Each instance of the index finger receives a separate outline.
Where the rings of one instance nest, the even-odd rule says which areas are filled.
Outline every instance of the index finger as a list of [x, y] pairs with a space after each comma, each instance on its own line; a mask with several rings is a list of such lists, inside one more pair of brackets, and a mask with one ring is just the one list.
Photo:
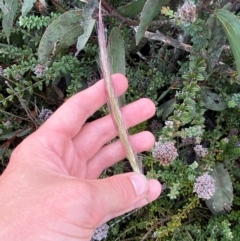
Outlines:
[[[71, 138], [75, 136], [80, 130], [83, 124], [84, 124], [88, 117], [95, 113], [99, 108], [107, 102], [107, 95], [105, 85], [105, 81], [102, 79], [95, 84], [91, 87], [75, 95], [68, 100], [58, 109], [54, 113], [44, 124], [40, 129], [49, 130], [59, 132], [66, 135]], [[126, 91], [127, 87], [127, 80], [125, 76], [120, 74], [113, 74], [112, 77], [116, 95], [118, 96], [122, 94]]]

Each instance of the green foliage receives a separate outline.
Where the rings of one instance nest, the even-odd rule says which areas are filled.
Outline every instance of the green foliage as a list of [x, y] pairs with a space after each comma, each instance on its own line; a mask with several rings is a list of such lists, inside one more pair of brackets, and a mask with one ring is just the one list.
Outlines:
[[196, 51], [202, 51], [208, 46], [208, 42], [209, 38], [210, 37], [208, 28], [205, 21], [201, 19], [198, 18], [195, 22], [190, 24], [191, 25], [184, 25], [182, 26], [185, 33], [187, 35], [191, 36], [191, 40], [193, 44], [193, 49]]
[[[150, 98], [156, 105], [157, 111], [153, 119], [163, 126], [154, 132], [156, 140], [160, 139], [173, 142], [177, 149], [179, 156], [170, 166], [163, 166], [153, 158], [151, 150], [139, 156], [143, 163], [144, 174], [149, 178], [158, 179], [163, 185], [162, 195], [154, 202], [145, 207], [125, 215], [109, 222], [110, 226], [109, 234], [106, 240], [156, 240], [167, 241], [171, 240], [202, 241], [208, 240], [235, 241], [240, 235], [240, 198], [240, 183], [239, 164], [240, 150], [238, 133], [232, 134], [232, 130], [240, 128], [239, 113], [240, 102], [239, 69], [239, 16], [234, 16], [234, 6], [230, 2], [222, 9], [225, 3], [221, 1], [210, 2], [196, 1], [196, 12], [189, 13], [192, 21], [187, 22], [180, 15], [181, 4], [173, 1], [113, 1], [104, 7], [106, 15], [104, 19], [109, 42], [108, 48], [113, 72], [125, 72], [130, 83], [124, 99], [128, 103], [144, 97]], [[61, 9], [54, 9], [54, 3], [47, 1], [49, 5], [44, 13], [32, 8], [33, 0], [24, 1], [22, 6], [16, 1], [0, 1], [2, 28], [0, 34], [0, 148], [1, 170], [5, 168], [13, 148], [41, 124], [38, 116], [41, 108], [46, 107], [53, 110], [57, 109], [67, 98], [93, 84], [100, 78], [98, 54], [97, 37], [94, 27], [97, 18], [95, 14], [96, 1], [89, 1], [88, 5], [75, 0], [60, 0]], [[210, 173], [217, 183], [215, 195], [207, 203], [192, 192], [196, 178], [205, 173]], [[123, 161], [106, 170], [101, 177], [106, 177], [131, 170], [127, 162]], [[153, 33], [159, 31], [167, 38], [163, 41], [144, 38], [145, 29]], [[128, 130], [132, 135], [150, 128], [150, 120]], [[198, 157], [193, 148], [198, 144], [207, 149], [207, 156]], [[101, 116], [107, 113], [103, 107], [95, 116]], [[10, 128], [5, 126], [8, 120], [11, 124]], [[132, 26], [139, 26], [136, 33]]]
[[147, 0], [142, 10], [141, 14], [139, 27], [137, 28], [136, 39], [136, 44], [138, 45], [140, 41], [143, 37], [148, 25], [150, 24], [153, 19], [159, 12], [164, 2], [164, 0]]
[[50, 13], [50, 16], [36, 16], [32, 15], [23, 17], [22, 15], [19, 19], [19, 25], [28, 30], [28, 31], [36, 29], [39, 30], [43, 28], [45, 28], [54, 20], [60, 15], [56, 13]]
[[14, 18], [17, 11], [18, 3], [18, 1], [16, 0], [8, 0], [4, 2], [1, 0], [0, 2], [0, 6], [3, 12], [2, 26], [7, 38], [9, 44], [9, 39], [11, 31], [11, 29], [13, 25]]
[[237, 107], [238, 109], [240, 106], [240, 94], [238, 93], [234, 93], [231, 97], [230, 95], [230, 100], [228, 102], [228, 107], [231, 108]]
[[[77, 35], [79, 35], [76, 47], [77, 47], [77, 52], [75, 53], [76, 57], [82, 49], [83, 49], [87, 42], [91, 34], [96, 21], [92, 17], [92, 15], [97, 5], [97, 1], [95, 0], [90, 0], [86, 5], [83, 10], [82, 15], [83, 18], [81, 20], [81, 27], [83, 27], [83, 33], [79, 34]], [[72, 19], [72, 17], [69, 18]], [[65, 28], [66, 30], [66, 27]]]
[[80, 24], [80, 19], [82, 19], [81, 14], [82, 16], [82, 11], [78, 10], [71, 10], [61, 15], [49, 25], [44, 34], [40, 42], [38, 50], [38, 57], [40, 63], [47, 66], [51, 64], [52, 60], [61, 50], [66, 48], [76, 43], [78, 36], [82, 34], [84, 30]]
[[216, 18], [218, 19], [222, 26], [228, 38], [233, 54], [235, 58], [237, 70], [238, 70], [238, 74], [240, 75], [240, 47], [238, 41], [240, 37], [240, 20], [232, 13], [224, 9], [220, 9], [216, 11]]
[[25, 16], [32, 8], [34, 4], [37, 0], [25, 0], [23, 3], [21, 11], [22, 11], [22, 16]]
[[142, 9], [143, 9], [144, 5], [146, 2], [146, 0], [139, 0], [135, 1], [119, 8], [118, 7], [117, 12], [121, 14], [122, 16], [127, 17], [133, 17], [140, 13], [141, 13]]
[[231, 209], [232, 204], [233, 200], [233, 189], [231, 180], [229, 174], [225, 168], [224, 170], [223, 164], [219, 163], [217, 163], [213, 170], [211, 174], [213, 177], [215, 181], [215, 192], [213, 196], [210, 200], [206, 200], [206, 203], [209, 208], [213, 214], [217, 214], [222, 211], [225, 210], [230, 211]]

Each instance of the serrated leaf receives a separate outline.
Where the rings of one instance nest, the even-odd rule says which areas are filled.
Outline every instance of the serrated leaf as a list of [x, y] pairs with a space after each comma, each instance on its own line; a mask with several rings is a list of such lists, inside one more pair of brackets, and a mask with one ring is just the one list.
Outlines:
[[239, 43], [240, 35], [240, 20], [232, 13], [224, 9], [220, 9], [215, 12], [215, 15], [218, 20], [221, 24], [224, 30], [227, 37], [236, 63], [236, 67], [238, 72], [239, 77], [240, 75], [240, 47]]
[[2, 22], [2, 26], [4, 31], [7, 38], [8, 43], [9, 41], [9, 40], [11, 29], [13, 25], [14, 18], [17, 10], [18, 4], [18, 0], [7, 0], [5, 3], [5, 7], [8, 11], [4, 13]]
[[131, 3], [121, 7], [117, 9], [117, 12], [123, 16], [126, 17], [133, 17], [140, 13], [141, 12], [143, 8], [145, 3], [146, 3], [146, 0], [137, 0]]
[[38, 50], [38, 57], [40, 63], [46, 66], [50, 65], [50, 61], [54, 58], [59, 51], [72, 45], [77, 42], [77, 38], [83, 33], [83, 29], [79, 22], [82, 20], [82, 10], [70, 10], [61, 15], [49, 25], [44, 34], [40, 42]]
[[137, 27], [136, 40], [136, 44], [138, 45], [140, 41], [143, 37], [148, 26], [156, 15], [159, 13], [165, 0], [147, 0], [147, 1], [144, 6], [142, 12], [141, 11], [140, 24], [138, 28]]
[[174, 109], [174, 105], [176, 104], [176, 99], [174, 98], [175, 99], [171, 99], [167, 101], [161, 105], [159, 107], [157, 111], [157, 116], [160, 117], [161, 115], [162, 119], [163, 120], [164, 120], [172, 113]]
[[225, 210], [230, 211], [231, 209], [232, 204], [233, 200], [233, 188], [231, 180], [228, 171], [224, 168], [223, 164], [218, 162], [215, 167], [211, 174], [215, 181], [215, 191], [213, 196], [210, 200], [206, 200], [206, 203], [210, 210], [215, 214], [217, 214]]
[[84, 31], [84, 33], [80, 36], [78, 38], [77, 46], [77, 51], [75, 54], [75, 56], [77, 56], [79, 52], [83, 49], [87, 42], [91, 34], [96, 21], [96, 20], [92, 18], [92, 15], [98, 3], [96, 0], [90, 0], [85, 6], [82, 14], [83, 18], [81, 22], [81, 26], [83, 27]]
[[33, 5], [37, 0], [24, 0], [24, 3], [23, 1], [21, 12], [22, 12], [22, 16], [26, 16], [28, 12], [32, 9]]
[[210, 109], [211, 110], [217, 111], [221, 111], [227, 108], [227, 103], [220, 97], [215, 93], [210, 91], [210, 90], [206, 88], [202, 88], [201, 91], [202, 100], [204, 103], [206, 108]]

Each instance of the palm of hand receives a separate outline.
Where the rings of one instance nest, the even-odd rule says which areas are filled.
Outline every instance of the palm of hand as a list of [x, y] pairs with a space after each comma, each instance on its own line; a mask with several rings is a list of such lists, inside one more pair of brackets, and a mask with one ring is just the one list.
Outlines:
[[[13, 154], [9, 165], [4, 174], [11, 183], [15, 183], [15, 187], [6, 187], [16, 190], [5, 197], [6, 201], [10, 198], [12, 201], [8, 211], [12, 209], [19, 210], [16, 222], [20, 222], [23, 229], [28, 226], [29, 215], [34, 212], [33, 223], [27, 237], [18, 240], [34, 240], [34, 236], [43, 235], [41, 240], [89, 240], [95, 227], [110, 219], [142, 205], [146, 204], [146, 200], [139, 199], [138, 202], [128, 204], [127, 209], [116, 210], [116, 206], [123, 206], [127, 199], [134, 195], [134, 191], [121, 199], [116, 203], [108, 205], [107, 210], [103, 203], [98, 197], [106, 181], [96, 180], [104, 169], [112, 165], [125, 157], [125, 153], [119, 141], [105, 145], [118, 134], [110, 116], [107, 116], [93, 122], [84, 125], [86, 119], [104, 104], [107, 98], [104, 94], [104, 82], [99, 82], [95, 86], [76, 95], [69, 100], [41, 127], [16, 148]], [[133, 126], [152, 116], [154, 112], [154, 106], [149, 100], [144, 99], [127, 106], [123, 110], [124, 118], [127, 126]], [[130, 138], [137, 152], [147, 150], [153, 145], [154, 139], [150, 133], [142, 132]], [[109, 199], [114, 194], [114, 190], [119, 181], [117, 176], [111, 178], [111, 183], [108, 184], [104, 199]], [[116, 84], [118, 94], [122, 94], [127, 86], [126, 79], [116, 74], [114, 81], [118, 80]], [[18, 200], [17, 205], [14, 200]], [[130, 174], [122, 174], [128, 176]]]

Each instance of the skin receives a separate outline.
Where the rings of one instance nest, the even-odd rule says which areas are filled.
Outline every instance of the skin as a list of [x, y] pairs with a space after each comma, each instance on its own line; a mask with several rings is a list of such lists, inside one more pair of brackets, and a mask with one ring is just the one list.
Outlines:
[[[13, 152], [8, 166], [0, 178], [0, 241], [7, 241], [37, 241], [90, 241], [95, 228], [118, 216], [147, 204], [146, 195], [149, 201], [157, 199], [161, 191], [161, 184], [156, 180], [148, 180], [142, 175], [131, 172], [102, 179], [98, 179], [103, 170], [113, 165], [125, 157], [125, 152], [119, 141], [108, 143], [118, 135], [111, 116], [106, 116], [85, 125], [85, 120], [101, 107], [107, 100], [104, 81], [101, 80], [93, 86], [75, 95], [68, 100], [36, 131], [24, 140]], [[153, 116], [155, 112], [155, 105], [148, 99], [141, 99], [122, 108], [123, 116], [127, 127], [133, 126]], [[148, 150], [154, 145], [154, 136], [149, 132], [145, 131], [130, 137], [136, 153]], [[127, 80], [123, 75], [117, 74], [112, 77], [117, 95], [123, 94], [127, 88]]]

